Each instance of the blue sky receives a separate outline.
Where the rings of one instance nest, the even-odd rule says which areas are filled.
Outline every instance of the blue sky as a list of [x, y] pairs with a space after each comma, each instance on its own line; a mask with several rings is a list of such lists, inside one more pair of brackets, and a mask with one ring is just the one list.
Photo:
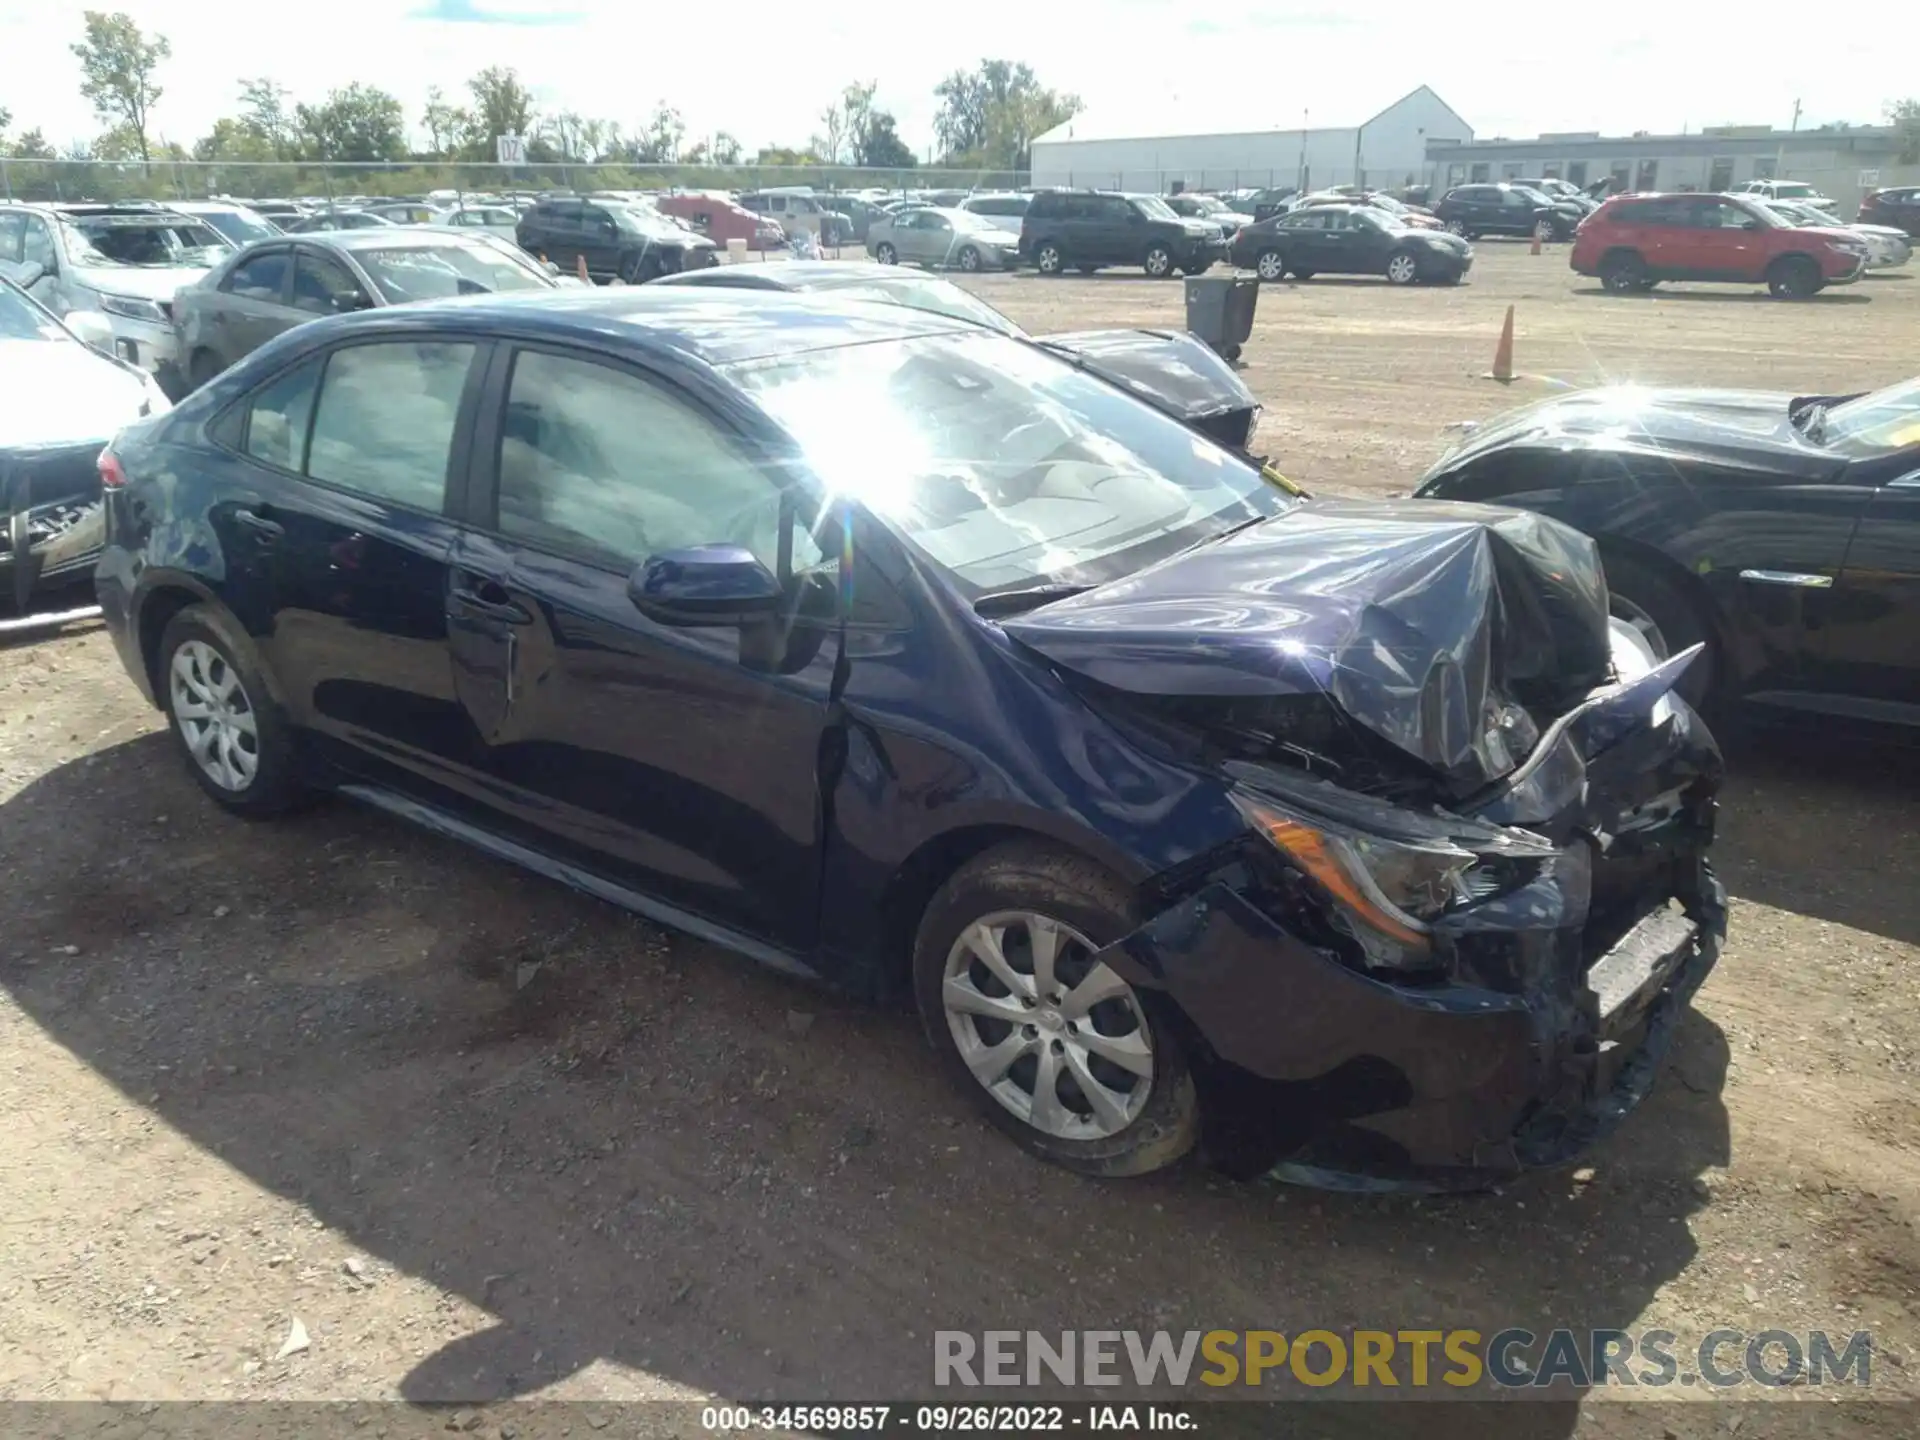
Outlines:
[[[544, 105], [640, 124], [661, 98], [680, 109], [694, 137], [728, 129], [747, 146], [803, 142], [845, 82], [875, 78], [906, 139], [924, 154], [932, 142], [933, 86], [944, 73], [995, 55], [1029, 62], [1046, 81], [1146, 134], [1169, 116], [1182, 128], [1294, 126], [1305, 109], [1317, 125], [1357, 121], [1425, 82], [1486, 136], [1566, 130], [1667, 131], [1728, 122], [1787, 124], [1798, 97], [1804, 121], [1878, 122], [1886, 101], [1920, 93], [1920, 6], [1886, 5], [1803, 46], [1781, 44], [1776, 27], [1729, 25], [1706, 0], [1671, 0], [1660, 7], [1591, 9], [1539, 0], [1492, 0], [1438, 9], [1427, 0], [1372, 0], [1363, 17], [1323, 0], [1256, 0], [1199, 9], [1188, 0], [1108, 0], [1097, 6], [1038, 6], [1030, 0], [980, 0], [935, 10], [752, 0], [642, 7], [628, 0], [338, 0], [293, 11], [170, 0], [107, 0], [174, 42], [154, 123], [163, 135], [186, 145], [234, 106], [239, 78], [269, 74], [308, 100], [355, 79], [393, 90], [416, 120], [428, 85], [456, 92], [467, 75], [491, 63], [515, 65]], [[77, 67], [67, 48], [80, 32], [79, 9], [37, 0], [0, 0], [1, 102], [14, 112], [16, 130], [38, 125], [61, 144], [98, 128], [77, 92]]]

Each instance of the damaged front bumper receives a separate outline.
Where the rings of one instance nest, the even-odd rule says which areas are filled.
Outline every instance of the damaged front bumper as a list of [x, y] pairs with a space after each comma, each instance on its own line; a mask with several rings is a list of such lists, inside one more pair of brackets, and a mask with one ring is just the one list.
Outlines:
[[1260, 842], [1220, 855], [1152, 919], [1103, 955], [1130, 983], [1169, 1004], [1195, 1052], [1211, 1155], [1227, 1171], [1358, 1190], [1475, 1188], [1520, 1171], [1566, 1163], [1614, 1129], [1645, 1096], [1689, 1000], [1717, 961], [1726, 929], [1726, 897], [1708, 862], [1721, 760], [1701, 720], [1659, 685], [1638, 697], [1641, 724], [1602, 714], [1582, 735], [1569, 730], [1542, 742], [1579, 771], [1538, 765], [1478, 811], [1548, 843], [1519, 884], [1452, 908], [1431, 925], [1432, 966], [1404, 973], [1356, 962], [1278, 896]]

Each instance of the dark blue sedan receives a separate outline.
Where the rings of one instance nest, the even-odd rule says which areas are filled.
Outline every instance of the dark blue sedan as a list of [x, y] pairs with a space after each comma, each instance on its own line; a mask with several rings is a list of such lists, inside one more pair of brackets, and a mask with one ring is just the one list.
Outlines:
[[1724, 904], [1706, 861], [1720, 763], [1710, 735], [1671, 689], [1693, 652], [1660, 661], [1607, 616], [1607, 588], [1590, 541], [1544, 517], [1480, 506], [1321, 501], [1032, 342], [897, 305], [648, 287], [398, 307], [313, 322], [270, 343], [165, 416], [131, 427], [103, 457], [108, 537], [97, 588], [127, 670], [168, 717], [192, 776], [221, 805], [262, 816], [332, 788], [684, 930], [860, 994], [912, 993], [942, 1064], [994, 1122], [1039, 1154], [1094, 1174], [1136, 1174], [1173, 1162], [1201, 1140], [1230, 1169], [1362, 1185], [1464, 1184], [1569, 1157], [1628, 1113], [1720, 943]]

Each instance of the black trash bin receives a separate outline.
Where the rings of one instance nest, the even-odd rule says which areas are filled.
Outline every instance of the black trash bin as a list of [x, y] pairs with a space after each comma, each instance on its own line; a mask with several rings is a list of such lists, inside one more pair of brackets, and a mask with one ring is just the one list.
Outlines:
[[1185, 281], [1186, 329], [1229, 361], [1238, 360], [1243, 344], [1250, 338], [1260, 282], [1255, 275], [1202, 276], [1189, 276]]

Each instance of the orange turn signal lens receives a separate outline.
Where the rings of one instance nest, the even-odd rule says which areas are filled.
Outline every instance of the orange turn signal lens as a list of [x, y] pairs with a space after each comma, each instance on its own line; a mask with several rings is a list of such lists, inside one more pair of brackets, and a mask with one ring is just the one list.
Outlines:
[[1303, 823], [1250, 802], [1241, 806], [1269, 839], [1346, 908], [1383, 935], [1413, 950], [1424, 951], [1430, 947], [1429, 936], [1388, 911], [1370, 891], [1372, 887], [1355, 878], [1343, 856], [1345, 843]]

